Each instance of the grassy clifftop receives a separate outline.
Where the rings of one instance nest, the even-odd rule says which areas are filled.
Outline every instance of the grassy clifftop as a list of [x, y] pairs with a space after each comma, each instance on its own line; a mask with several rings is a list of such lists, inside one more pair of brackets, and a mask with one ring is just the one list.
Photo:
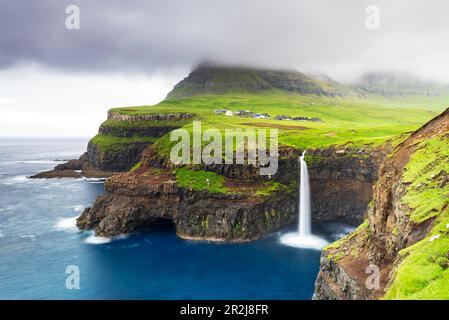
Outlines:
[[[153, 106], [144, 106], [125, 108], [116, 108], [111, 110], [126, 115], [131, 115], [190, 112], [196, 115], [195, 119], [201, 120], [204, 128], [213, 127], [220, 130], [238, 128], [275, 128], [279, 130], [279, 143], [298, 148], [327, 146], [327, 145], [348, 143], [361, 144], [373, 143], [379, 144], [398, 134], [415, 130], [421, 125], [436, 115], [437, 111], [426, 109], [421, 102], [416, 104], [409, 101], [400, 100], [396, 101], [354, 97], [350, 98], [326, 97], [314, 95], [301, 95], [293, 93], [271, 93], [266, 92], [262, 94], [247, 94], [206, 95], [174, 100], [167, 100]], [[247, 110], [257, 113], [269, 113], [271, 119], [259, 119], [220, 115], [213, 113], [218, 109], [227, 109], [232, 111]], [[321, 118], [322, 122], [274, 120], [276, 115], [288, 115], [292, 117], [300, 116]], [[189, 129], [191, 120], [184, 125]]]
[[449, 139], [447, 134], [420, 142], [417, 151], [412, 155], [403, 175], [403, 181], [408, 185], [402, 202], [409, 209], [408, 213], [411, 221], [418, 224], [433, 219], [432, 228], [425, 238], [417, 243], [399, 252], [399, 259], [402, 260], [395, 272], [392, 283], [386, 295], [386, 299], [449, 299], [449, 292], [447, 288], [449, 280], [449, 154]]
[[[380, 177], [374, 188], [374, 199], [368, 214], [368, 220], [353, 233], [327, 247], [323, 252], [324, 260], [330, 261], [327, 266], [323, 264], [317, 281], [320, 285], [317, 293], [321, 298], [335, 295], [345, 298], [344, 293], [331, 289], [335, 278], [349, 287], [347, 291], [365, 298], [404, 299], [449, 299], [449, 292], [447, 288], [449, 277], [449, 121], [449, 109], [406, 138], [396, 144], [390, 155], [385, 158], [379, 172]], [[381, 286], [375, 290], [367, 290], [365, 284], [366, 274], [364, 269], [373, 264], [380, 268]], [[347, 276], [338, 278], [342, 274]]]

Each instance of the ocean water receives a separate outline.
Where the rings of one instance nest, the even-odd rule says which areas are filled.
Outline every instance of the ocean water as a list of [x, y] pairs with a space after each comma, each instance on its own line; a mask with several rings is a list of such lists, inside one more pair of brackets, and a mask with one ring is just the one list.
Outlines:
[[[294, 248], [280, 244], [280, 236], [296, 228], [296, 224], [261, 240], [243, 244], [221, 244], [187, 241], [177, 238], [173, 226], [160, 227], [149, 232], [129, 235], [112, 239], [97, 238], [90, 232], [81, 232], [74, 227], [75, 218], [103, 192], [103, 182], [93, 179], [75, 179], [33, 180], [26, 177], [38, 172], [51, 169], [61, 160], [78, 157], [86, 148], [87, 140], [78, 139], [0, 139], [0, 299], [311, 299], [319, 266], [320, 251]], [[352, 229], [346, 225], [332, 223], [315, 227], [313, 231], [330, 240], [334, 240]], [[76, 266], [79, 270], [79, 289], [67, 289], [67, 266]]]

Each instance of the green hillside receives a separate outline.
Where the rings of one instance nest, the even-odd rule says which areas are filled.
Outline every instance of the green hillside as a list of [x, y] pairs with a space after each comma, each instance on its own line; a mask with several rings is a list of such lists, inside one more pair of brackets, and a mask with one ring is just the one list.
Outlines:
[[188, 76], [177, 84], [171, 92], [167, 95], [167, 99], [177, 99], [201, 95], [209, 95], [213, 94], [217, 95], [243, 93], [254, 93], [282, 91], [303, 94], [312, 94], [326, 96], [337, 96], [358, 95], [360, 93], [354, 89], [343, 85], [326, 76], [319, 76], [315, 77], [307, 75], [297, 71], [287, 70], [265, 70], [249, 68], [232, 67], [224, 66], [216, 66], [212, 67], [203, 65], [193, 70]]
[[[200, 119], [205, 127], [210, 126], [223, 130], [227, 128], [263, 127], [279, 129], [279, 135], [280, 143], [300, 148], [321, 146], [346, 143], [380, 143], [398, 134], [414, 130], [427, 121], [435, 116], [444, 108], [433, 105], [428, 108], [418, 101], [415, 105], [412, 101], [399, 100], [395, 101], [379, 97], [369, 98], [347, 98], [327, 97], [312, 95], [287, 94], [279, 93], [213, 95], [197, 96], [189, 98], [164, 101], [154, 106], [144, 106], [124, 108], [115, 108], [111, 110], [121, 113], [133, 115], [155, 113], [194, 113], [196, 119]], [[258, 119], [233, 116], [217, 115], [213, 112], [219, 109], [227, 109], [232, 111], [247, 110], [257, 113], [268, 113], [272, 119]], [[274, 120], [275, 115], [319, 117], [322, 122]]]
[[[415, 130], [442, 111], [449, 102], [449, 93], [431, 96], [421, 95], [413, 95], [390, 97], [372, 94], [361, 95], [358, 90], [339, 83], [324, 75], [310, 76], [294, 71], [261, 70], [246, 68], [200, 66], [174, 87], [165, 100], [155, 106], [137, 106], [111, 109], [111, 111], [124, 115], [168, 114], [185, 113], [194, 114], [193, 118], [174, 123], [170, 121], [107, 121], [101, 126], [109, 128], [109, 132], [124, 130], [128, 127], [175, 126], [190, 128], [193, 119], [201, 120], [204, 128], [214, 127], [221, 130], [236, 128], [277, 128], [279, 132], [279, 143], [301, 149], [338, 144], [379, 144], [399, 134]], [[252, 117], [229, 116], [214, 113], [221, 108], [232, 111], [248, 110], [254, 113], [270, 115], [270, 119], [259, 119]], [[161, 152], [166, 153], [174, 143], [170, 143], [168, 135], [154, 140]], [[320, 118], [321, 122], [288, 120], [274, 120], [277, 115], [296, 117]], [[125, 138], [114, 137], [116, 143]], [[95, 142], [106, 140], [96, 137]]]

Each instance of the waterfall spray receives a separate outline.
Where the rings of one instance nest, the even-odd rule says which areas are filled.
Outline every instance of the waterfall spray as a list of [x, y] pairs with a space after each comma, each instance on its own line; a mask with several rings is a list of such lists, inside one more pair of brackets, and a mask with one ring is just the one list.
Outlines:
[[298, 206], [298, 232], [289, 233], [281, 237], [281, 242], [287, 245], [296, 247], [305, 248], [320, 249], [328, 244], [325, 240], [311, 234], [311, 200], [309, 178], [307, 164], [305, 160], [305, 155], [306, 151], [305, 150], [298, 159], [298, 191], [299, 195]]

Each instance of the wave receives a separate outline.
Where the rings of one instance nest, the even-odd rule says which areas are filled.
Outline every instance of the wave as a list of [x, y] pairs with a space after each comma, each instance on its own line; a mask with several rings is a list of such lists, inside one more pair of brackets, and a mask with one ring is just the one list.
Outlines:
[[105, 180], [105, 178], [93, 178], [83, 177], [81, 178], [85, 181], [92, 182], [104, 182]]
[[30, 179], [25, 175], [20, 175], [16, 176], [8, 177], [4, 179], [2, 179], [1, 184], [6, 185], [12, 185], [26, 183], [33, 181], [37, 181], [42, 180], [44, 179]]
[[78, 216], [73, 216], [75, 217], [64, 218], [60, 218], [56, 221], [55, 226], [56, 230], [62, 231], [73, 230], [77, 230], [76, 225], [76, 220]]
[[19, 176], [15, 176], [10, 179], [12, 181], [17, 182], [21, 182], [30, 181], [30, 179], [25, 175], [17, 175]]
[[103, 237], [92, 235], [87, 238], [86, 238], [84, 242], [88, 244], [103, 244], [111, 242], [112, 240], [111, 238]]
[[112, 237], [107, 237], [97, 236], [94, 234], [93, 234], [86, 238], [84, 242], [88, 244], [104, 244], [112, 242], [112, 241], [124, 239], [128, 238], [128, 235], [120, 235]]
[[7, 211], [13, 211], [24, 206], [23, 203], [19, 203], [17, 204], [9, 205], [3, 208], [0, 208], [0, 212]]
[[19, 163], [28, 164], [54, 164], [59, 163], [64, 161], [52, 160], [28, 160], [26, 161], [19, 161]]
[[35, 241], [36, 240], [36, 236], [32, 234], [30, 235], [20, 235], [20, 238], [29, 239], [32, 241]]
[[76, 212], [83, 212], [84, 210], [87, 206], [85, 205], [75, 205], [70, 207]]

